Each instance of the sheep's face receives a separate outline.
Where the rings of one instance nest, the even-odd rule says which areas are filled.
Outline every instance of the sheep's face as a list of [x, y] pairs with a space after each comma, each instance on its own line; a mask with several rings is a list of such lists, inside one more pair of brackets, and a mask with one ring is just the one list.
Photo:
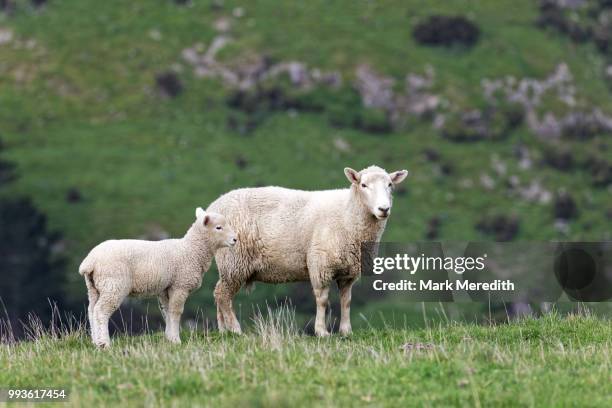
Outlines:
[[370, 213], [379, 220], [384, 220], [390, 215], [392, 204], [392, 195], [393, 187], [403, 181], [409, 173], [405, 170], [399, 170], [388, 174], [384, 169], [374, 166], [368, 168], [358, 172], [350, 168], [345, 168], [345, 174], [353, 186], [361, 201], [367, 208]]
[[237, 236], [233, 229], [229, 225], [226, 221], [225, 217], [221, 214], [212, 212], [204, 212], [200, 207], [196, 211], [196, 218], [206, 230], [207, 234], [211, 237], [216, 248], [231, 247], [235, 245], [237, 241]]

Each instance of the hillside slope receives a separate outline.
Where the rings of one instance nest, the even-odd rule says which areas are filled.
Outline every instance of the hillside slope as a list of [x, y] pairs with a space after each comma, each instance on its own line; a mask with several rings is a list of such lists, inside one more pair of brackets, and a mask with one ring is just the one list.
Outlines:
[[[537, 26], [539, 10], [533, 1], [382, 1], [357, 5], [351, 1], [321, 1], [280, 5], [276, 2], [195, 1], [186, 6], [170, 1], [45, 1], [40, 8], [19, 0], [12, 11], [0, 14], [0, 136], [7, 145], [6, 157], [16, 163], [21, 177], [7, 194], [27, 193], [48, 213], [52, 227], [65, 233], [64, 251], [70, 258], [68, 291], [74, 299], [83, 299], [84, 291], [75, 271], [80, 259], [96, 242], [113, 237], [181, 236], [192, 221], [194, 208], [235, 187], [272, 184], [305, 189], [335, 188], [346, 184], [342, 167], [360, 168], [376, 162], [390, 170], [407, 168], [412, 172], [406, 189], [399, 190], [385, 239], [400, 241], [424, 239], [610, 239], [610, 156], [608, 130], [578, 121], [578, 131], [551, 138], [537, 135], [524, 107], [510, 107], [487, 100], [485, 79], [554, 82], [534, 110], [539, 120], [549, 113], [561, 118], [568, 114], [612, 113], [610, 92], [604, 76], [606, 58], [592, 45]], [[464, 15], [479, 28], [479, 40], [472, 46], [433, 47], [417, 43], [411, 32], [431, 14]], [[307, 76], [319, 69], [332, 83], [309, 85], [280, 76], [238, 93], [238, 84], [222, 79], [220, 72], [249, 77], [292, 62]], [[368, 86], [390, 91], [395, 97], [365, 108]], [[431, 104], [428, 109], [397, 114], [402, 102], [414, 97]], [[220, 45], [214, 61], [226, 71], [213, 71], [202, 59], [214, 44]], [[192, 302], [211, 301], [209, 290]], [[476, 111], [476, 124], [466, 122]]]

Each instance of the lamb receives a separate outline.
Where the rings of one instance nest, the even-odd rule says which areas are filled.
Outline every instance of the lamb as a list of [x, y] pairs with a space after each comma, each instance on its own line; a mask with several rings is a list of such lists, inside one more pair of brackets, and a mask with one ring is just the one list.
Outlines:
[[157, 296], [166, 322], [165, 336], [172, 343], [180, 343], [179, 331], [180, 319], [188, 295], [201, 286], [203, 274], [210, 268], [215, 251], [223, 247], [233, 247], [237, 241], [236, 234], [227, 224], [225, 217], [219, 213], [206, 212], [201, 208], [197, 208], [195, 221], [183, 238], [158, 241], [130, 240], [108, 240], [93, 248], [80, 265], [79, 272], [85, 279], [89, 298], [88, 315], [93, 343], [100, 347], [110, 347], [110, 338], [108, 328], [109, 318], [127, 296]]
[[220, 277], [214, 290], [219, 331], [242, 332], [233, 310], [232, 299], [242, 286], [247, 286], [254, 282], [279, 283], [310, 280], [316, 301], [315, 335], [320, 336], [329, 336], [324, 320], [331, 281], [336, 281], [340, 290], [341, 318], [339, 331], [343, 336], [351, 333], [350, 313], [351, 287], [361, 274], [360, 256], [362, 242], [379, 242], [391, 211], [393, 186], [402, 182], [409, 173], [405, 170], [388, 173], [378, 166], [371, 166], [358, 172], [350, 168], [343, 169], [351, 184], [350, 188], [312, 192], [275, 187], [247, 188], [234, 190], [220, 197], [210, 205], [207, 211], [215, 211], [225, 215], [228, 222], [237, 232], [239, 239], [238, 246], [230, 249], [221, 249], [215, 255]]

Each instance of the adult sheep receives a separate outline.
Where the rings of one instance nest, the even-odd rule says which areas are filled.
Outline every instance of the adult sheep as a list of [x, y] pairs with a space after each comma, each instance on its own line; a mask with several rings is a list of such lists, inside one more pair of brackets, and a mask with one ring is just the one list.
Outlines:
[[222, 213], [238, 235], [238, 244], [230, 249], [221, 249], [215, 255], [219, 271], [219, 278], [214, 293], [217, 306], [217, 318], [220, 332], [227, 330], [241, 334], [240, 325], [233, 310], [232, 299], [243, 285], [256, 281], [275, 283], [310, 281], [312, 285], [317, 307], [314, 332], [318, 336], [329, 336], [325, 323], [325, 314], [328, 301], [329, 286], [334, 279], [339, 286], [341, 310], [340, 333], [347, 336], [351, 332], [350, 313], [351, 289], [353, 284], [360, 276], [360, 255], [362, 242], [379, 242], [391, 211], [393, 186], [402, 182], [409, 173], [405, 170], [388, 173], [378, 166], [371, 166], [359, 172], [345, 167], [344, 172], [351, 184], [350, 188], [320, 191], [305, 191], [274, 187], [248, 188], [234, 190], [222, 196], [212, 203], [207, 210]]

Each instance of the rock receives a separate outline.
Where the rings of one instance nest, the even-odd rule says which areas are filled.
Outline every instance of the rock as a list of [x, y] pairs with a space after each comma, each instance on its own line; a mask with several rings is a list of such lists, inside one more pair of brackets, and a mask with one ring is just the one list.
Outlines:
[[520, 145], [515, 147], [515, 154], [518, 159], [518, 165], [521, 170], [529, 170], [532, 166], [532, 162], [531, 155], [529, 151], [525, 146]]
[[215, 30], [219, 32], [225, 33], [229, 31], [231, 27], [231, 21], [229, 18], [225, 17], [221, 17], [216, 20], [215, 19], [214, 26]]
[[339, 151], [345, 153], [347, 153], [351, 151], [351, 147], [349, 143], [344, 139], [340, 137], [335, 137], [333, 143], [334, 143], [334, 147]]
[[240, 7], [237, 7], [233, 9], [232, 14], [235, 18], [240, 18], [244, 16], [245, 15], [245, 11], [244, 8]]
[[146, 231], [137, 238], [147, 240], [153, 241], [157, 241], [171, 238], [170, 237], [170, 234], [159, 225], [157, 224], [151, 224], [146, 227]]
[[13, 39], [13, 32], [9, 29], [4, 29], [0, 28], [0, 46], [10, 43]]
[[552, 193], [543, 187], [539, 180], [533, 180], [529, 185], [522, 187], [519, 184], [515, 187], [517, 190], [520, 197], [528, 201], [532, 202], [536, 202], [542, 204], [547, 204], [551, 201], [552, 197]]
[[392, 78], [375, 73], [368, 65], [359, 65], [356, 70], [356, 87], [361, 96], [363, 104], [366, 108], [373, 108], [387, 110], [391, 110], [395, 107], [393, 87], [396, 81]]
[[157, 29], [151, 29], [148, 34], [151, 39], [155, 41], [159, 41], [162, 39], [162, 35], [160, 31]]
[[485, 173], [484, 173], [480, 175], [480, 182], [483, 187], [488, 190], [491, 190], [495, 188], [495, 182], [491, 176]]

